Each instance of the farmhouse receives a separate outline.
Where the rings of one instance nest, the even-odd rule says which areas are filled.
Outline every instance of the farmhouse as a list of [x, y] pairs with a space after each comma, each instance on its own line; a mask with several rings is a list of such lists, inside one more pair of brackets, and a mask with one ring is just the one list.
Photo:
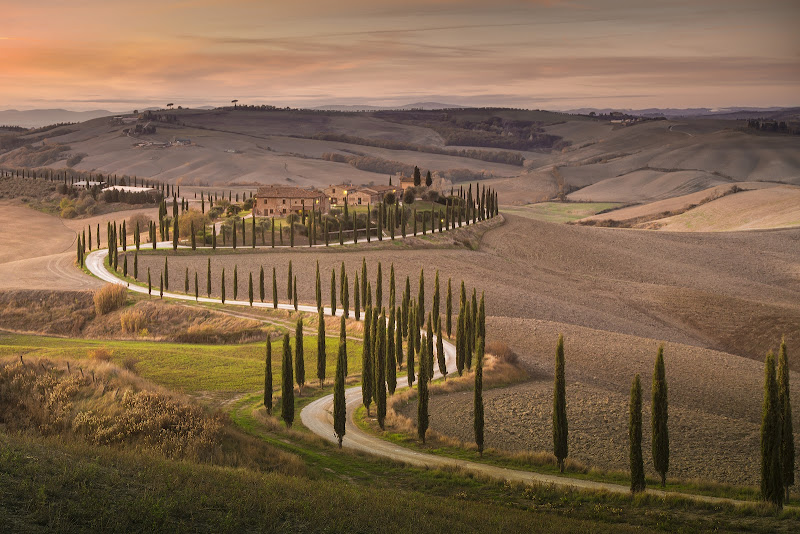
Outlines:
[[340, 184], [331, 185], [323, 190], [324, 194], [327, 196], [331, 205], [343, 205], [348, 194], [354, 192], [357, 188], [351, 184], [342, 183]]
[[304, 210], [309, 210], [313, 209], [325, 213], [329, 211], [330, 203], [325, 193], [321, 191], [291, 186], [270, 185], [258, 188], [253, 207], [253, 213], [257, 216], [284, 216], [291, 213], [300, 213]]

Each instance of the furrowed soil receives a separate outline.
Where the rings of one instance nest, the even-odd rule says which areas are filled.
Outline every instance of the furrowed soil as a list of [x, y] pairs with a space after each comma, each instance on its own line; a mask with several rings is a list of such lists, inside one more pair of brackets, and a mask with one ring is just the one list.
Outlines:
[[[646, 398], [658, 343], [665, 342], [675, 460], [673, 474], [688, 477], [707, 477], [725, 483], [748, 484], [757, 482], [758, 432], [762, 390], [762, 361], [767, 350], [776, 350], [782, 334], [793, 349], [800, 335], [800, 229], [722, 233], [662, 233], [562, 225], [509, 216], [506, 224], [485, 233], [478, 249], [398, 249], [324, 250], [266, 251], [262, 253], [221, 253], [212, 257], [212, 294], [218, 295], [221, 269], [226, 268], [226, 298], [233, 299], [233, 268], [238, 265], [238, 300], [246, 300], [248, 275], [253, 272], [256, 289], [259, 267], [265, 266], [266, 300], [271, 301], [272, 267], [276, 267], [279, 301], [286, 302], [288, 263], [291, 259], [301, 303], [314, 303], [315, 261], [320, 263], [323, 303], [330, 303], [330, 271], [335, 268], [338, 286], [340, 263], [344, 261], [351, 285], [365, 257], [373, 288], [378, 260], [383, 264], [383, 305], [388, 301], [390, 263], [395, 265], [398, 302], [408, 275], [413, 298], [417, 295], [420, 266], [425, 268], [427, 310], [433, 293], [433, 279], [438, 269], [443, 293], [449, 276], [453, 280], [454, 308], [458, 309], [458, 292], [462, 278], [470, 296], [473, 288], [486, 294], [487, 341], [506, 341], [533, 375], [531, 382], [487, 394], [487, 445], [513, 449], [549, 448], [552, 362], [557, 334], [563, 331], [567, 340], [567, 373], [571, 423], [572, 455], [604, 468], [625, 468], [627, 398], [634, 373], [642, 374]], [[455, 403], [432, 399], [432, 428], [469, 438], [471, 401], [461, 398]], [[186, 268], [199, 273], [201, 292], [205, 290], [207, 256], [169, 253], [170, 288], [182, 288]], [[146, 268], [157, 281], [165, 263], [163, 255], [139, 255], [139, 278], [146, 280]], [[800, 377], [792, 373], [794, 384]]]

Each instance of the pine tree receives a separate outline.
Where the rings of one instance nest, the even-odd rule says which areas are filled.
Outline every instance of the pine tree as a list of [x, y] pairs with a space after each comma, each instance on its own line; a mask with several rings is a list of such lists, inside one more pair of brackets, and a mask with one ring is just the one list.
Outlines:
[[299, 389], [300, 394], [302, 394], [302, 388], [305, 383], [304, 360], [303, 326], [302, 318], [298, 318], [296, 325], [295, 338], [295, 369], [296, 379]]
[[373, 388], [373, 370], [372, 363], [371, 330], [372, 319], [371, 314], [374, 312], [369, 308], [365, 308], [364, 328], [362, 352], [362, 402], [366, 409], [369, 417], [369, 411], [372, 400]]
[[565, 376], [564, 343], [563, 336], [560, 333], [556, 350], [554, 392], [553, 409], [553, 431], [554, 453], [557, 459], [560, 472], [564, 472], [564, 462], [568, 454], [568, 427], [566, 409], [565, 386]]
[[484, 445], [484, 408], [482, 394], [482, 374], [484, 347], [484, 339], [480, 337], [478, 344], [475, 374], [474, 397], [474, 431], [476, 444], [478, 448], [479, 455], [482, 456]]
[[[334, 406], [333, 410], [334, 422], [334, 432], [338, 439], [338, 443], [340, 448], [346, 431], [346, 416], [345, 387], [346, 357], [347, 355], [346, 342], [341, 336], [340, 341], [337, 362], [334, 389]], [[342, 318], [342, 331], [344, 328], [344, 318]]]
[[646, 486], [643, 459], [641, 441], [642, 443], [642, 394], [639, 374], [637, 374], [634, 379], [631, 391], [629, 429], [630, 455], [631, 487], [631, 492], [635, 493], [644, 491]]
[[794, 483], [795, 457], [792, 416], [790, 398], [789, 371], [787, 351], [785, 339], [782, 339], [779, 352], [777, 378], [778, 388], [778, 402], [780, 409], [781, 441], [780, 452], [781, 460], [782, 480], [785, 490], [785, 501], [789, 500], [789, 489]]
[[272, 280], [272, 291], [273, 305], [273, 309], [278, 309], [278, 301], [277, 284], [276, 269], [277, 268], [273, 267]]
[[765, 378], [761, 433], [761, 495], [764, 500], [772, 503], [780, 509], [783, 504], [784, 491], [781, 464], [781, 441], [780, 408], [778, 404], [778, 387], [776, 379], [774, 355], [771, 351], [767, 355], [765, 363]]
[[387, 407], [386, 404], [387, 397], [386, 392], [386, 345], [387, 341], [386, 336], [386, 317], [382, 312], [376, 324], [377, 332], [375, 350], [376, 378], [375, 384], [376, 388], [376, 407], [378, 423], [382, 431], [383, 430], [385, 421]]
[[249, 275], [249, 281], [248, 290], [249, 302], [250, 306], [253, 306], [254, 297], [254, 293], [253, 282], [252, 272], [250, 272]]
[[418, 438], [425, 444], [426, 433], [429, 425], [428, 398], [428, 379], [426, 367], [423, 362], [428, 358], [424, 353], [427, 349], [427, 343], [425, 343], [420, 354], [419, 378], [417, 383], [418, 389], [418, 413], [417, 422]]
[[651, 410], [652, 444], [652, 452], [654, 467], [661, 477], [661, 486], [665, 488], [666, 476], [669, 466], [668, 406], [668, 392], [665, 373], [665, 368], [663, 356], [663, 344], [658, 350], [653, 377]]
[[285, 332], [283, 342], [282, 380], [281, 417], [290, 429], [294, 419], [294, 391], [293, 382], [292, 359], [289, 334]]
[[322, 310], [319, 310], [318, 315], [317, 351], [317, 377], [320, 382], [320, 388], [323, 388], [326, 372], [326, 350], [325, 327], [324, 314]]
[[390, 308], [389, 317], [386, 327], [386, 378], [388, 391], [390, 395], [394, 394], [397, 385], [396, 376], [395, 338], [395, 327], [396, 317], [394, 308]]
[[265, 379], [264, 394], [264, 405], [268, 415], [272, 416], [273, 397], [272, 357], [271, 340], [268, 335], [266, 343]]

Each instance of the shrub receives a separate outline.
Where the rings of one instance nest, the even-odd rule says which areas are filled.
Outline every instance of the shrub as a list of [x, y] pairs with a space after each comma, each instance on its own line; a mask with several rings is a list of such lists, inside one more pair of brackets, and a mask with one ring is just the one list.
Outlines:
[[506, 363], [514, 365], [518, 363], [518, 356], [505, 342], [493, 341], [487, 344], [485, 352], [488, 354], [492, 354], [496, 356], [500, 362]]
[[140, 310], [132, 310], [121, 313], [120, 317], [120, 321], [123, 332], [130, 333], [137, 333], [145, 327], [147, 322], [147, 316]]
[[106, 348], [102, 347], [101, 348], [93, 349], [88, 352], [89, 356], [92, 360], [106, 362], [110, 362], [112, 355], [112, 351], [110, 351]]
[[136, 367], [139, 362], [138, 358], [134, 356], [128, 356], [123, 360], [122, 364], [123, 368], [130, 372], [135, 373]]
[[95, 312], [99, 316], [115, 310], [123, 306], [126, 302], [127, 292], [123, 286], [115, 284], [108, 284], [94, 293]]

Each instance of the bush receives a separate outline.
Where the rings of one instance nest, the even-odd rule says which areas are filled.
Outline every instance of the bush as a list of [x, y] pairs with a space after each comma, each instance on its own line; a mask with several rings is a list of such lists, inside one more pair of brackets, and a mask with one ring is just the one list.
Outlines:
[[123, 286], [115, 284], [108, 284], [94, 293], [95, 312], [99, 316], [115, 310], [121, 307], [126, 303], [127, 291]]
[[486, 344], [485, 353], [495, 355], [500, 362], [516, 365], [518, 362], [518, 356], [505, 342], [493, 341]]
[[406, 204], [413, 204], [413, 203], [415, 199], [415, 192], [413, 188], [409, 188], [404, 192], [403, 199], [403, 203]]
[[138, 223], [140, 231], [145, 237], [147, 234], [151, 220], [151, 218], [142, 213], [138, 213], [133, 215], [127, 220], [126, 227], [126, 232], [129, 234], [133, 234]]
[[143, 312], [139, 310], [131, 310], [125, 312], [120, 315], [120, 321], [123, 332], [130, 333], [137, 333], [145, 327], [147, 322], [147, 318]]
[[101, 347], [102, 348], [93, 349], [88, 352], [89, 356], [92, 360], [105, 362], [109, 362], [111, 360], [112, 352], [105, 348]]

